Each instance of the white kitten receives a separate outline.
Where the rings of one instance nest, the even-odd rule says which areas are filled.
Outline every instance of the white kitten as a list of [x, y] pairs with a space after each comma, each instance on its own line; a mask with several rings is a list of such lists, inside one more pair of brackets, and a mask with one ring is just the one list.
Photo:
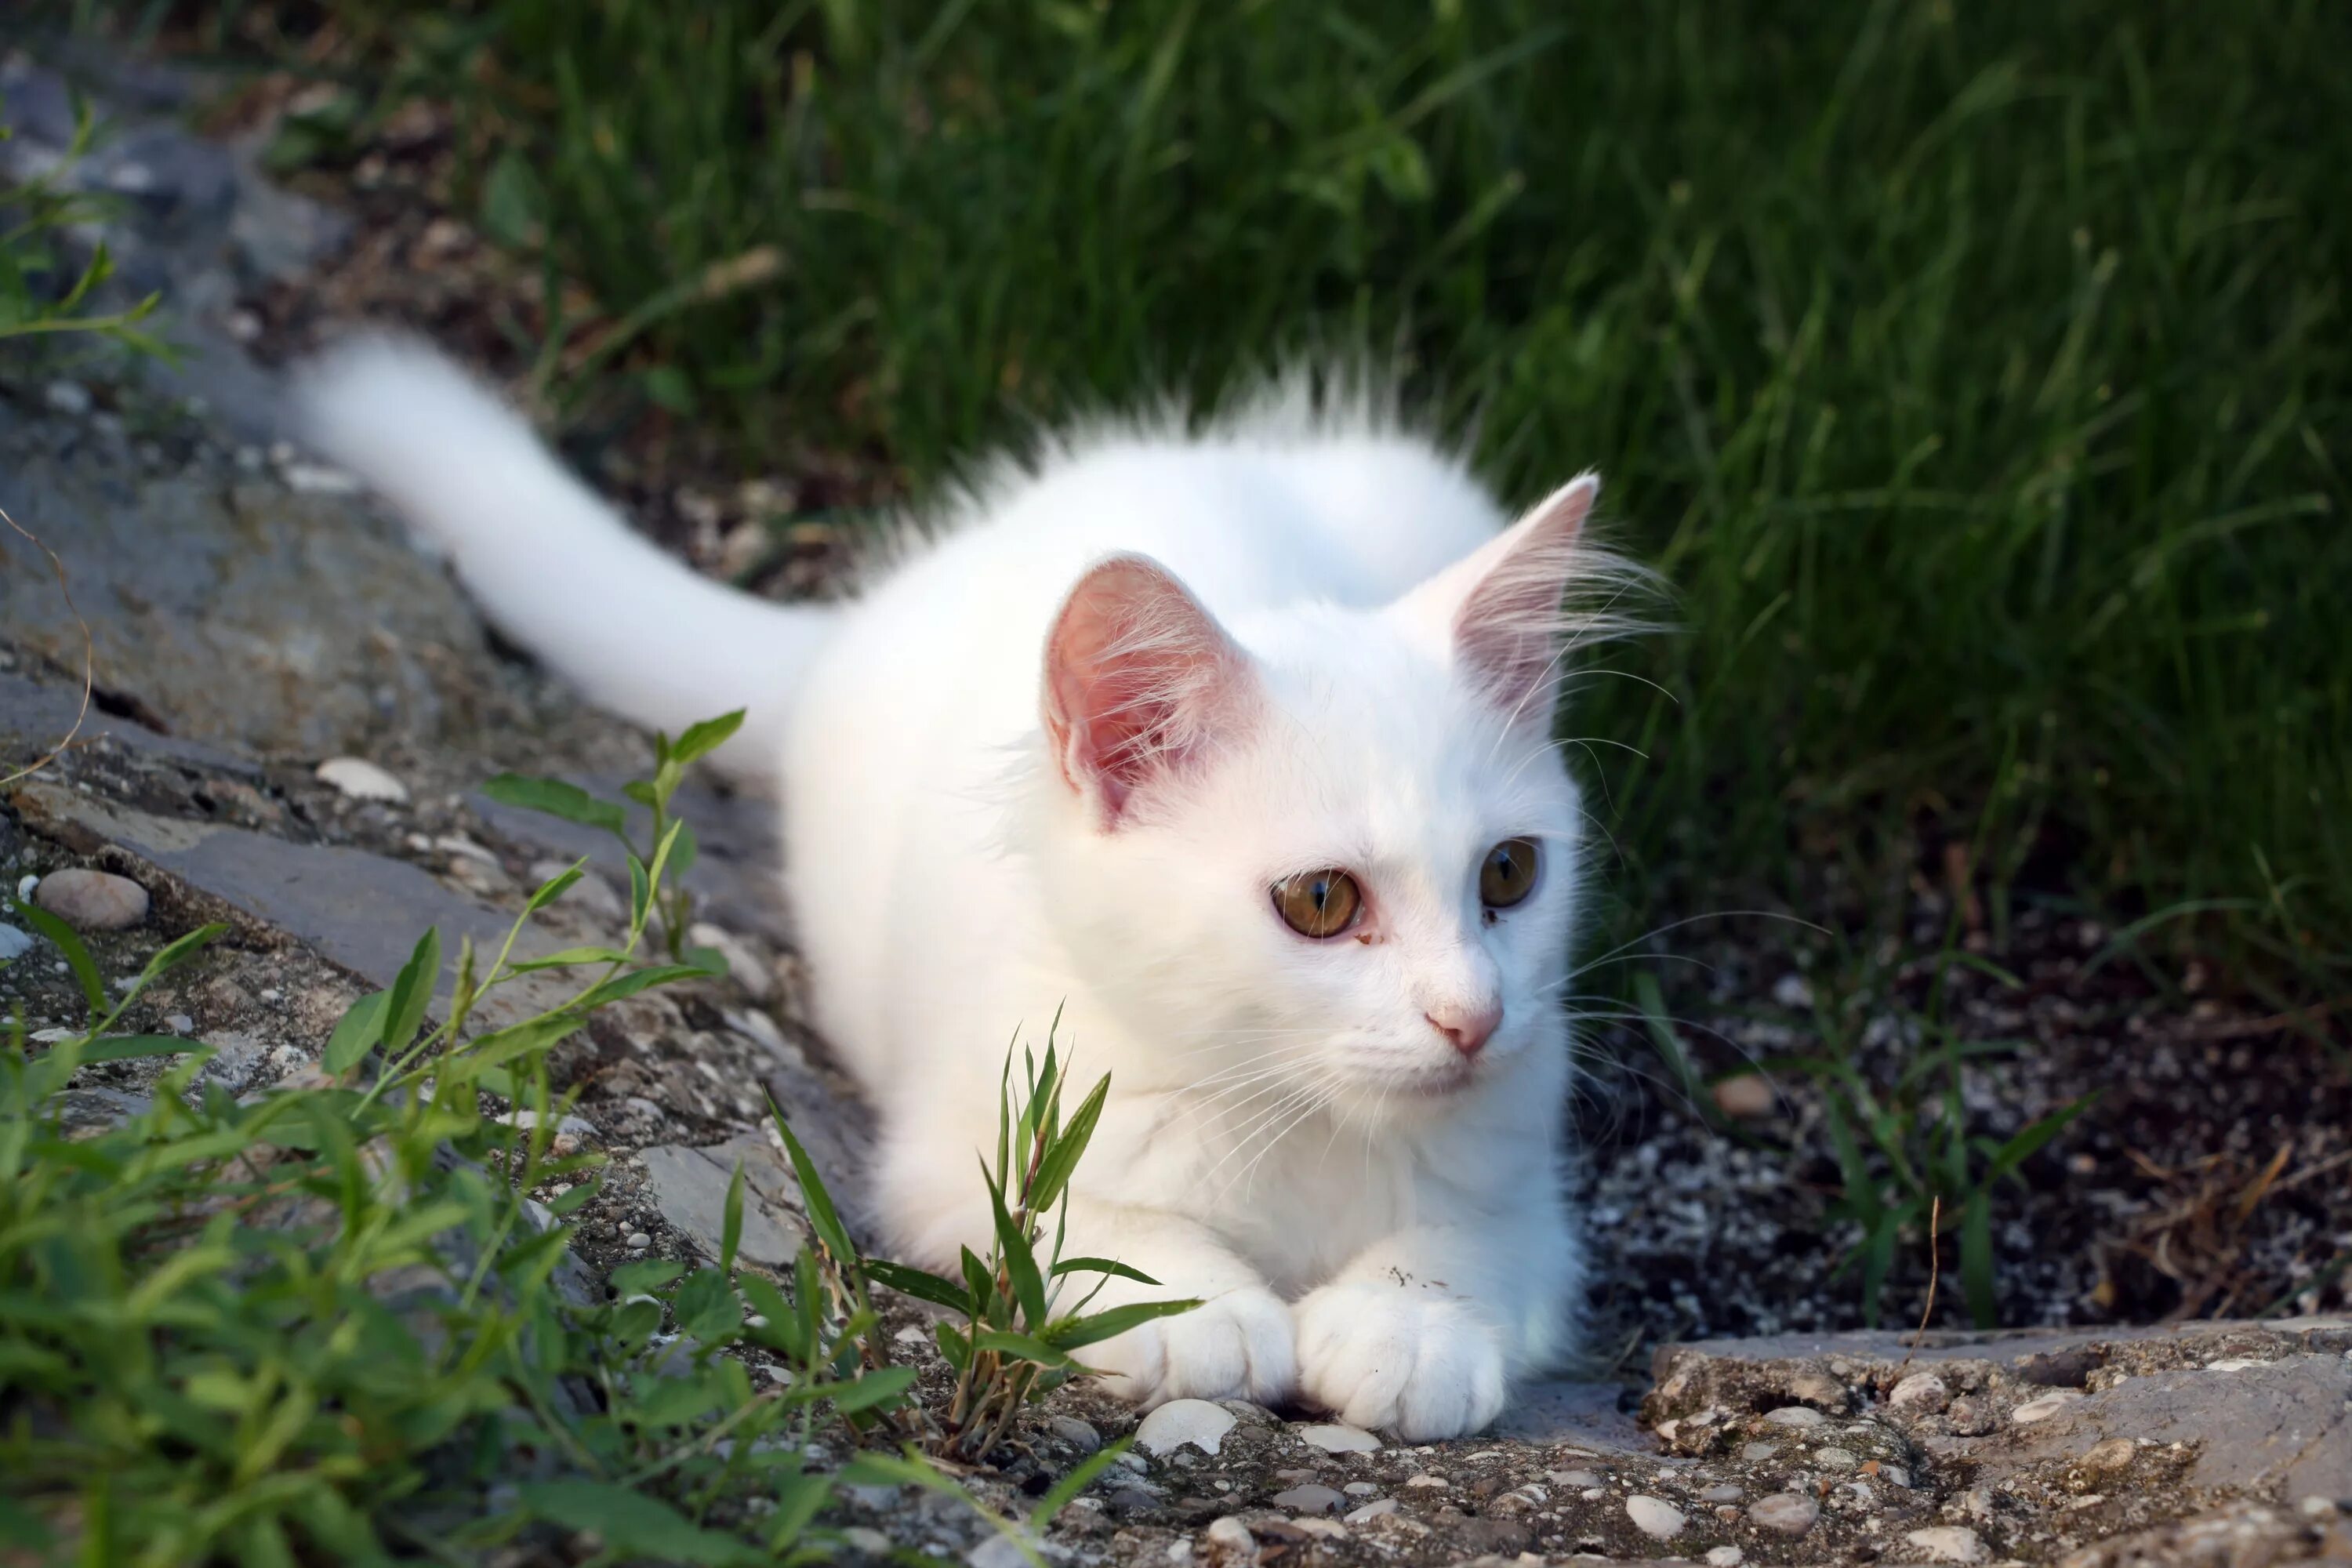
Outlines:
[[1582, 1254], [1562, 1196], [1562, 1117], [1570, 1068], [1562, 996], [1582, 852], [1579, 795], [1550, 740], [1564, 638], [1563, 595], [1612, 571], [1579, 537], [1598, 483], [1579, 478], [1510, 526], [1457, 463], [1370, 420], [1269, 407], [1204, 437], [1130, 433], [1061, 447], [1032, 472], [1005, 473], [845, 605], [784, 607], [738, 595], [660, 554], [557, 466], [512, 412], [427, 350], [378, 342], [344, 349], [308, 374], [302, 395], [319, 447], [382, 489], [442, 543], [496, 622], [598, 700], [636, 721], [670, 727], [741, 704], [751, 716], [725, 762], [781, 777], [789, 894], [814, 974], [815, 1018], [879, 1108], [878, 1212], [899, 1257], [950, 1273], [961, 1244], [984, 1250], [992, 1226], [973, 1153], [993, 1147], [1004, 1040], [1059, 1013], [1083, 1080], [1110, 1071], [1114, 1088], [1069, 1205], [1070, 1250], [1123, 1259], [1164, 1287], [1118, 1286], [1097, 1303], [1188, 1293], [1207, 1304], [1089, 1351], [1132, 1399], [1302, 1397], [1412, 1441], [1459, 1436], [1496, 1417], [1511, 1380], [1559, 1351], [1579, 1297]]

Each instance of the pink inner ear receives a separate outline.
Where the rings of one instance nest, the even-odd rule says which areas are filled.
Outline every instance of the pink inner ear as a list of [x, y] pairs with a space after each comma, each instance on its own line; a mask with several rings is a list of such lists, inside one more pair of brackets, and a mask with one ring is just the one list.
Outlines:
[[1097, 798], [1107, 826], [1116, 824], [1135, 791], [1197, 755], [1221, 720], [1245, 674], [1247, 658], [1179, 581], [1148, 557], [1114, 556], [1091, 570], [1074, 588], [1048, 637], [1043, 708], [1047, 733], [1065, 779], [1078, 794]]
[[1566, 627], [1562, 604], [1569, 586], [1587, 562], [1580, 547], [1582, 527], [1598, 492], [1598, 480], [1588, 474], [1557, 491], [1462, 565], [1475, 573], [1475, 582], [1459, 605], [1453, 621], [1457, 658], [1513, 716], [1549, 723], [1552, 706], [1536, 699], [1557, 678]]

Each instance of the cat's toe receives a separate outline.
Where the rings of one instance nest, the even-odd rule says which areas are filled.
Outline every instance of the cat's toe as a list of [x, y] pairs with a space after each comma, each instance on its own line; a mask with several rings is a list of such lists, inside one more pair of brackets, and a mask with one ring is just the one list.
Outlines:
[[1188, 1312], [1150, 1322], [1082, 1353], [1083, 1359], [1112, 1375], [1108, 1387], [1118, 1396], [1148, 1406], [1180, 1398], [1243, 1398], [1271, 1404], [1288, 1398], [1298, 1385], [1291, 1309], [1271, 1291], [1255, 1288], [1229, 1291]]
[[1451, 1299], [1413, 1297], [1388, 1285], [1359, 1283], [1327, 1286], [1304, 1298], [1297, 1309], [1301, 1383], [1305, 1393], [1353, 1426], [1389, 1432], [1408, 1442], [1436, 1441], [1478, 1431], [1498, 1415], [1506, 1399], [1505, 1353], [1500, 1333], [1467, 1304]]

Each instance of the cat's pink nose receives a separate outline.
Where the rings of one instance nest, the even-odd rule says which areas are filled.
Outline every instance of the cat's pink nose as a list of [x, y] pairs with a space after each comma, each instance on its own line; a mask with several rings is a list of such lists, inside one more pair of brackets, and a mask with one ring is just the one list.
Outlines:
[[1426, 1013], [1424, 1017], [1465, 1057], [1473, 1056], [1481, 1049], [1499, 1026], [1504, 1014], [1499, 1001], [1490, 1001], [1475, 1006], [1451, 1007]]

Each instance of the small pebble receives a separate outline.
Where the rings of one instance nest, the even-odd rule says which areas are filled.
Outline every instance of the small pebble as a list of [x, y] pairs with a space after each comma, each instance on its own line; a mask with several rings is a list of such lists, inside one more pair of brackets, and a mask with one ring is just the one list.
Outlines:
[[1923, 1553], [1929, 1562], [1960, 1564], [1972, 1564], [1985, 1562], [1988, 1552], [1974, 1530], [1962, 1526], [1936, 1526], [1912, 1531], [1905, 1536], [1906, 1541]]
[[[1049, 1419], [1048, 1426], [1055, 1436], [1087, 1455], [1097, 1453], [1102, 1446], [1100, 1435], [1093, 1426], [1082, 1420], [1065, 1415], [1055, 1415]], [[914, 1332], [918, 1341], [929, 1338], [918, 1328]]]
[[1781, 1006], [1795, 1009], [1808, 1008], [1812, 1005], [1813, 993], [1808, 982], [1801, 975], [1791, 973], [1783, 976], [1774, 984], [1772, 994], [1774, 1001]]
[[1411, 1477], [1403, 1484], [1409, 1488], [1430, 1489], [1444, 1489], [1450, 1484], [1445, 1479], [1437, 1475], [1424, 1472]]
[[1686, 1518], [1682, 1511], [1664, 1500], [1646, 1494], [1636, 1494], [1626, 1499], [1625, 1510], [1635, 1527], [1647, 1535], [1659, 1540], [1670, 1540], [1680, 1534], [1686, 1526]]
[[1940, 1412], [1948, 1406], [1951, 1395], [1948, 1387], [1939, 1376], [1930, 1371], [1912, 1373], [1899, 1381], [1889, 1394], [1888, 1402], [1895, 1408], [1932, 1413]]
[[0, 963], [5, 963], [20, 956], [35, 945], [33, 936], [11, 925], [0, 922]]
[[1761, 1074], [1750, 1072], [1722, 1079], [1714, 1085], [1711, 1094], [1718, 1109], [1726, 1115], [1740, 1120], [1753, 1120], [1771, 1115], [1778, 1100], [1771, 1085]]
[[1737, 1502], [1743, 1494], [1743, 1489], [1736, 1484], [1724, 1484], [1706, 1488], [1698, 1494], [1702, 1500], [1713, 1503]]
[[93, 405], [92, 395], [88, 388], [78, 383], [68, 380], [56, 380], [47, 384], [44, 390], [44, 400], [52, 411], [78, 417], [89, 412]]
[[1165, 1457], [1188, 1445], [1213, 1457], [1218, 1454], [1223, 1437], [1236, 1426], [1236, 1417], [1213, 1402], [1183, 1398], [1161, 1405], [1147, 1415], [1136, 1432], [1137, 1444], [1156, 1457]]
[[688, 929], [688, 939], [689, 945], [713, 949], [719, 952], [732, 979], [755, 1001], [764, 1001], [773, 993], [773, 975], [739, 937], [720, 927], [706, 922], [697, 922]]
[[51, 874], [41, 881], [35, 895], [37, 906], [80, 931], [119, 931], [136, 926], [146, 919], [150, 905], [149, 894], [140, 884], [111, 873], [70, 868]]
[[1342, 1489], [1348, 1495], [1359, 1497], [1375, 1497], [1381, 1489], [1377, 1484], [1367, 1481], [1349, 1482]]
[[1767, 1424], [1800, 1429], [1818, 1427], [1827, 1424], [1827, 1418], [1819, 1411], [1800, 1405], [1781, 1407], [1767, 1413], [1763, 1419]]
[[1330, 1453], [1378, 1450], [1381, 1446], [1380, 1439], [1371, 1433], [1343, 1424], [1326, 1423], [1302, 1426], [1291, 1428], [1292, 1436], [1310, 1447]]
[[340, 755], [319, 763], [314, 775], [347, 797], [355, 800], [404, 804], [410, 795], [400, 780], [381, 766], [361, 758]]
[[1825, 1447], [1813, 1451], [1811, 1457], [1815, 1464], [1824, 1468], [1838, 1470], [1852, 1470], [1857, 1468], [1861, 1462], [1856, 1455], [1848, 1450], [1832, 1447]]
[[2061, 1413], [2069, 1405], [2084, 1398], [2084, 1394], [2075, 1391], [2066, 1390], [2053, 1393], [2018, 1406], [2011, 1414], [2011, 1420], [2018, 1424], [2032, 1424], [2045, 1420]]
[[40, 879], [37, 875], [27, 874], [19, 879], [16, 889], [16, 897], [19, 902], [30, 902], [33, 899]]
[[1820, 1508], [1816, 1500], [1797, 1493], [1782, 1492], [1769, 1495], [1757, 1500], [1748, 1510], [1749, 1516], [1759, 1527], [1790, 1536], [1800, 1536], [1810, 1531], [1819, 1519]]
[[1549, 1470], [1546, 1479], [1561, 1487], [1586, 1489], [1602, 1485], [1602, 1479], [1597, 1473], [1586, 1469]]
[[634, 1250], [643, 1249], [649, 1247], [652, 1239], [649, 1234], [641, 1231], [633, 1233], [627, 1238], [627, 1246]]
[[1736, 1568], [1743, 1562], [1744, 1556], [1742, 1549], [1736, 1545], [1724, 1545], [1712, 1548], [1706, 1553], [1705, 1560], [1712, 1568]]
[[2100, 1442], [2085, 1452], [2080, 1462], [2087, 1469], [2102, 1472], [2120, 1471], [2130, 1467], [2137, 1453], [2137, 1445], [2130, 1438], [2113, 1438]]
[[2269, 1364], [2266, 1361], [2254, 1358], [2235, 1357], [2221, 1359], [2204, 1364], [2206, 1370], [2228, 1373], [2244, 1371]]
[[280, 477], [289, 489], [298, 493], [340, 496], [357, 495], [362, 488], [360, 480], [347, 471], [315, 462], [293, 462], [281, 467]]
[[1208, 1525], [1204, 1533], [1210, 1542], [1225, 1549], [1237, 1552], [1255, 1551], [1256, 1543], [1250, 1531], [1237, 1519], [1228, 1516], [1216, 1519]]
[[1781, 1445], [1769, 1442], [1749, 1442], [1741, 1447], [1739, 1457], [1745, 1463], [1759, 1464], [1769, 1461], [1779, 1454]]
[[1304, 1513], [1328, 1513], [1338, 1511], [1343, 1500], [1341, 1493], [1331, 1488], [1318, 1483], [1297, 1487], [1276, 1495], [1270, 1500], [1275, 1506]]
[[1345, 1521], [1351, 1524], [1362, 1524], [1373, 1519], [1399, 1513], [1401, 1504], [1394, 1499], [1383, 1499], [1365, 1504], [1344, 1515]]

